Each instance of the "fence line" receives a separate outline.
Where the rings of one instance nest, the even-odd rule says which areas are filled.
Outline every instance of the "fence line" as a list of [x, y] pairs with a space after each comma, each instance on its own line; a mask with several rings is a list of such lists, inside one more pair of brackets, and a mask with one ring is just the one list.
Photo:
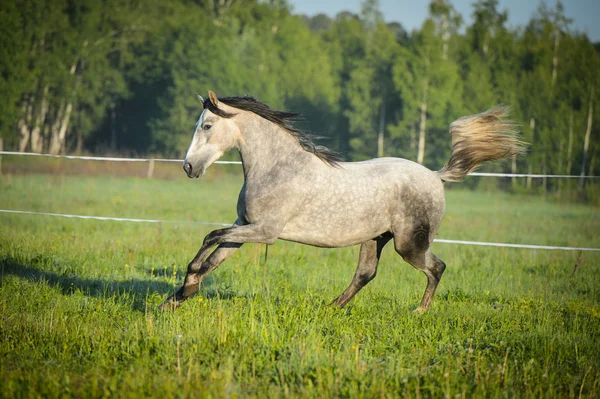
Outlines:
[[[131, 218], [110, 217], [53, 213], [15, 210], [8, 210], [0, 209], [0, 213], [37, 215], [59, 217], [108, 221], [147, 223], [180, 223], [202, 225], [211, 225], [229, 227], [233, 225], [231, 223], [227, 224], [214, 222], [204, 222], [169, 220]], [[536, 249], [575, 251], [600, 251], [600, 248], [572, 247], [537, 245], [523, 244], [501, 243], [457, 240], [441, 239], [435, 239], [434, 242], [449, 244], [501, 247], [513, 248]]]
[[502, 173], [496, 173], [478, 172], [469, 173], [469, 176], [492, 177], [516, 177], [539, 178], [567, 178], [582, 179], [580, 178], [593, 179], [600, 178], [600, 176], [592, 176], [570, 175], [555, 175], [533, 174], [524, 174]]
[[[0, 155], [12, 155], [37, 156], [54, 158], [75, 159], [98, 161], [134, 162], [150, 162], [150, 168], [153, 168], [153, 162], [161, 162], [182, 163], [184, 160], [176, 159], [146, 158], [133, 158], [111, 157], [89, 156], [63, 155], [44, 154], [40, 153], [26, 152], [0, 151]], [[469, 176], [490, 177], [504, 177], [527, 178], [560, 178], [583, 179], [598, 179], [600, 176], [563, 175], [528, 174], [498, 173], [475, 172], [469, 174]], [[230, 164], [241, 165], [241, 161], [216, 161], [215, 164]], [[151, 173], [149, 168], [149, 177], [151, 177]]]
[[553, 246], [542, 245], [524, 244], [499, 243], [489, 242], [470, 241], [456, 240], [438, 239], [434, 239], [434, 242], [454, 244], [465, 245], [485, 246], [498, 247], [518, 248], [531, 249], [544, 249], [553, 250], [576, 251], [600, 251], [600, 248], [573, 247]]
[[129, 222], [144, 223], [182, 223], [202, 225], [214, 225], [227, 227], [231, 227], [232, 223], [227, 224], [212, 222], [203, 222], [172, 220], [146, 219], [134, 218], [109, 217], [101, 216], [66, 214], [30, 211], [16, 210], [8, 210], [0, 209], [0, 213], [23, 214], [49, 216], [69, 218], [86, 219], [109, 221]]
[[[112, 157], [88, 156], [64, 155], [42, 154], [43, 153], [23, 152], [0, 151], [0, 155], [14, 155], [35, 156], [55, 158], [76, 159], [98, 161], [134, 162], [167, 162], [180, 163], [184, 160], [176, 159], [147, 158], [134, 158]], [[216, 161], [217, 164], [241, 164], [241, 161]]]

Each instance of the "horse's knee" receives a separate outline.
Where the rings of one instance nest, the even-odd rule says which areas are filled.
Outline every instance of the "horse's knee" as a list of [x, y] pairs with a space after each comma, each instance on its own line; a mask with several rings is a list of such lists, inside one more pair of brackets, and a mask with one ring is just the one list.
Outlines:
[[224, 235], [223, 229], [218, 229], [220, 230], [215, 230], [206, 235], [203, 241], [203, 246], [211, 246], [215, 245], [215, 243], [220, 237]]
[[375, 278], [377, 274], [377, 270], [375, 269], [373, 270], [363, 271], [357, 274], [356, 279], [358, 283], [361, 287], [365, 285]]

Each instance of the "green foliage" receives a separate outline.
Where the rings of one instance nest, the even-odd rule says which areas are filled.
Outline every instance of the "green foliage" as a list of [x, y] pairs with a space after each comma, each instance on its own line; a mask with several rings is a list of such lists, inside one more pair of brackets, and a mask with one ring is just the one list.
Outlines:
[[[5, 397], [165, 397], [474, 397], [597, 397], [600, 383], [600, 359], [597, 348], [600, 326], [599, 254], [566, 252], [477, 247], [434, 244], [433, 251], [449, 265], [428, 314], [412, 314], [426, 285], [424, 275], [403, 262], [390, 245], [383, 252], [377, 277], [342, 311], [326, 306], [350, 282], [358, 255], [357, 248], [319, 249], [281, 241], [269, 247], [267, 266], [262, 263], [264, 247], [248, 243], [205, 280], [199, 292], [174, 313], [160, 313], [156, 307], [182, 280], [186, 265], [211, 227], [181, 223], [145, 224], [0, 214], [0, 396]], [[60, 212], [177, 220], [226, 222], [235, 219], [235, 203], [242, 176], [223, 176], [215, 165], [203, 180], [159, 180], [84, 176], [11, 175], [0, 177], [0, 207]], [[447, 212], [439, 238], [583, 246], [597, 246], [598, 211], [590, 206], [560, 206], [533, 196], [452, 190], [447, 193]]]
[[[19, 132], [20, 150], [64, 152], [67, 148], [66, 131], [79, 142], [100, 124], [109, 109], [114, 109], [117, 99], [127, 96], [127, 90], [124, 70], [133, 60], [128, 53], [130, 44], [139, 37], [145, 22], [137, 13], [143, 6], [138, 2], [104, 1], [82, 1], [75, 2], [65, 1], [30, 1], [2, 2], [2, 27], [8, 31], [2, 38], [7, 41], [6, 52], [2, 67], [8, 114], [3, 116], [0, 129], [6, 134]], [[73, 149], [75, 140], [71, 140], [69, 149]], [[15, 116], [15, 109], [20, 110], [19, 114]]]
[[[377, 157], [377, 132], [394, 120], [395, 114], [400, 106], [397, 92], [394, 90], [392, 70], [400, 51], [400, 47], [393, 32], [384, 23], [378, 23], [371, 32], [366, 30], [362, 33], [366, 36], [364, 57], [356, 60], [350, 73], [349, 79], [346, 85], [346, 94], [348, 98], [349, 106], [345, 114], [348, 120], [351, 137], [350, 144], [351, 148], [350, 157], [357, 160]], [[384, 155], [390, 155], [390, 150], [386, 154], [384, 149]]]
[[27, 68], [29, 61], [29, 54], [23, 50], [29, 43], [33, 34], [32, 30], [23, 29], [23, 25], [27, 26], [24, 10], [15, 2], [1, 2], [0, 7], [0, 49], [0, 94], [0, 107], [2, 111], [0, 115], [0, 137], [5, 137], [14, 140], [14, 128], [19, 116], [19, 100], [21, 95], [25, 90], [28, 84], [33, 78], [34, 73]]
[[319, 116], [309, 112], [316, 108], [325, 113], [334, 111], [338, 96], [330, 70], [328, 55], [319, 37], [312, 34], [299, 17], [290, 15], [288, 9], [257, 2], [223, 15], [217, 22], [201, 8], [178, 7], [169, 22], [173, 24], [164, 59], [166, 64], [171, 65], [170, 72], [172, 84], [167, 95], [160, 100], [167, 117], [152, 121], [154, 131], [152, 149], [170, 154], [180, 154], [189, 142], [192, 128], [201, 111], [193, 91], [197, 91], [204, 95], [209, 88], [222, 95], [256, 95], [273, 107], [285, 108], [293, 104], [299, 112], [308, 107], [307, 119], [313, 117], [315, 122], [319, 122]]
[[[393, 131], [395, 135], [400, 137], [408, 131], [416, 132], [420, 135], [425, 134], [427, 143], [434, 144], [425, 146], [424, 163], [433, 168], [442, 166], [448, 160], [450, 148], [447, 132], [448, 122], [459, 116], [462, 110], [461, 92], [462, 88], [458, 66], [455, 58], [457, 37], [456, 32], [458, 21], [452, 9], [443, 2], [432, 2], [432, 10], [429, 17], [424, 23], [420, 32], [414, 34], [411, 48], [403, 51], [394, 68], [394, 81], [402, 99], [403, 109], [403, 118]], [[413, 132], [411, 140], [416, 140], [416, 133]], [[416, 144], [411, 143], [410, 148], [416, 149]], [[413, 157], [417, 159], [417, 154], [413, 153]]]

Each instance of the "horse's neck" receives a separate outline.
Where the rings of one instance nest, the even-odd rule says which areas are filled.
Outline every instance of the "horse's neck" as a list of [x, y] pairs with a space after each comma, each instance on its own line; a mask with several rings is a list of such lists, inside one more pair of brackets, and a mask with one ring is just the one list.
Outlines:
[[273, 168], [293, 167], [302, 168], [306, 162], [310, 162], [310, 158], [297, 141], [292, 135], [277, 125], [261, 118], [252, 118], [255, 119], [244, 124], [242, 130], [242, 139], [239, 145], [239, 150], [242, 160], [245, 176], [259, 176], [269, 174]]

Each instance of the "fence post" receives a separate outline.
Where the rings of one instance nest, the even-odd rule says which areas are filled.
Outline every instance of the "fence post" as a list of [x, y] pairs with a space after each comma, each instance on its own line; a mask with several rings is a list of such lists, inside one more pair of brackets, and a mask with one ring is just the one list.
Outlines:
[[147, 178], [151, 178], [153, 177], [154, 163], [154, 159], [150, 159], [149, 161], [147, 173]]
[[[3, 139], [4, 138], [0, 137], [0, 152], [3, 151]], [[0, 175], [2, 175], [2, 156], [0, 153]]]

